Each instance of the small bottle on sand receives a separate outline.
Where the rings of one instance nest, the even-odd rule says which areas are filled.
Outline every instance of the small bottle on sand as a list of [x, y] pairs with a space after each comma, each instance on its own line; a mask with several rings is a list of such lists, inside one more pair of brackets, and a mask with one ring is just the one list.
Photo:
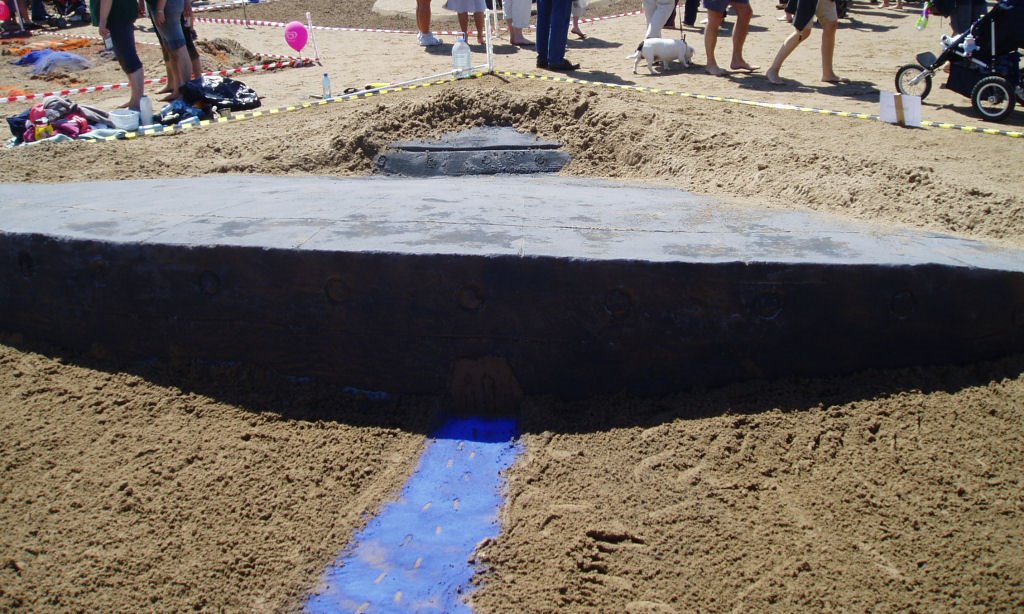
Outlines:
[[139, 105], [139, 109], [140, 125], [145, 126], [153, 124], [153, 109], [151, 100], [148, 96], [144, 95], [140, 98]]

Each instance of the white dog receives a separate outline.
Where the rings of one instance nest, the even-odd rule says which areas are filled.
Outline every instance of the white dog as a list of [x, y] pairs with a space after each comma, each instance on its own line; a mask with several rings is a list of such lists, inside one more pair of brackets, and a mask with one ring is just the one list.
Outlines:
[[641, 59], [646, 60], [650, 73], [655, 74], [653, 64], [660, 61], [663, 70], [668, 70], [671, 61], [679, 61], [685, 69], [689, 67], [694, 53], [694, 48], [686, 44], [685, 37], [681, 40], [662, 38], [649, 38], [644, 40], [639, 44], [635, 53], [627, 57], [627, 59], [635, 59], [633, 73], [636, 74]]

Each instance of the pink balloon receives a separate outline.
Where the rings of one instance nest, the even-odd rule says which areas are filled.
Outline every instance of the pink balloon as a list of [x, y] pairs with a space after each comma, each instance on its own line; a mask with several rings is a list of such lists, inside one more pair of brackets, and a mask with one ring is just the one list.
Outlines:
[[10, 17], [10, 12], [8, 7], [6, 3], [0, 0], [0, 22], [5, 21]]
[[308, 33], [305, 25], [298, 21], [294, 21], [287, 24], [285, 28], [285, 39], [289, 46], [297, 51], [301, 51], [305, 47], [308, 37]]

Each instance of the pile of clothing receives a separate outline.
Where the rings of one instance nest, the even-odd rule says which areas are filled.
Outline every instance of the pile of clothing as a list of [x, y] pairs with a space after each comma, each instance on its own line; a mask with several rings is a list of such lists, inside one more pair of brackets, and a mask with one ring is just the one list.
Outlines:
[[46, 97], [42, 103], [38, 103], [17, 116], [7, 118], [7, 122], [17, 144], [34, 142], [59, 135], [74, 139], [97, 130], [111, 130], [113, 126], [108, 113], [101, 109], [72, 102], [68, 99], [55, 95]]

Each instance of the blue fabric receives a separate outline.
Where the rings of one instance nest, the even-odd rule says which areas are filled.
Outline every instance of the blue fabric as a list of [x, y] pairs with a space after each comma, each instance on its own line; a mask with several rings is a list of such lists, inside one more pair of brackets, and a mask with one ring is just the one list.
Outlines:
[[447, 614], [471, 614], [472, 610], [463, 601], [470, 590], [473, 567], [467, 562], [480, 540], [498, 535], [501, 506], [503, 502], [503, 471], [512, 465], [522, 446], [515, 441], [518, 434], [514, 419], [451, 419], [433, 438], [397, 501], [388, 504], [354, 539], [354, 544], [345, 550], [337, 563], [326, 571], [320, 592], [309, 599], [305, 609], [312, 614], [326, 614], [338, 612], [409, 612]]
[[538, 0], [537, 7], [537, 17], [536, 46], [538, 54], [538, 62], [546, 63], [553, 66], [560, 64], [564, 61], [571, 15], [571, 0]]
[[77, 71], [87, 69], [93, 66], [92, 62], [83, 56], [68, 52], [62, 52], [54, 51], [53, 53], [42, 55], [33, 65], [32, 73], [37, 75], [46, 73], [55, 68], [59, 68], [64, 70]]
[[14, 62], [13, 64], [21, 66], [32, 65], [42, 58], [54, 52], [54, 50], [48, 48], [46, 49], [42, 49], [30, 52], [26, 54]]

